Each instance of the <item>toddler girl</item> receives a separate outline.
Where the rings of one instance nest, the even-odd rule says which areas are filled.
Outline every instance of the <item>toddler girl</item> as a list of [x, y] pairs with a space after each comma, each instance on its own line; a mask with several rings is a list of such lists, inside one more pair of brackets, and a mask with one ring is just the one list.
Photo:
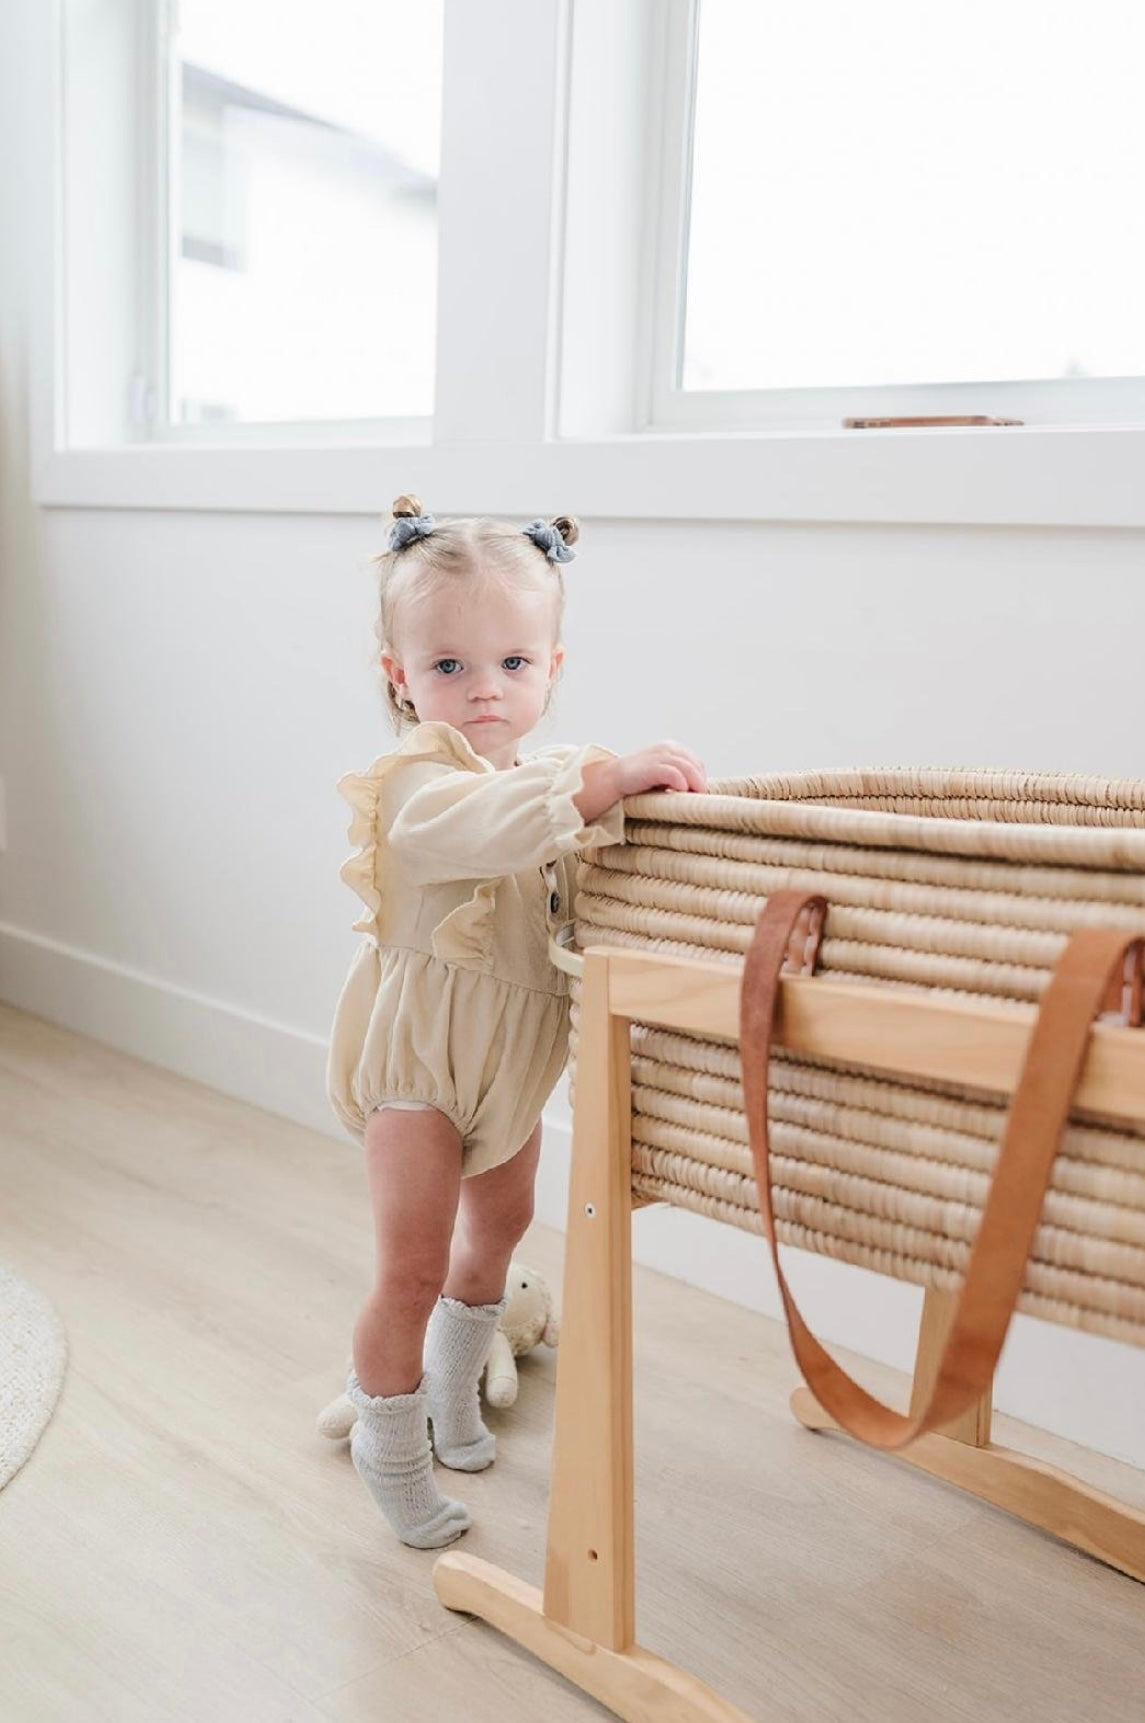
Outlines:
[[547, 958], [549, 936], [570, 917], [576, 851], [623, 841], [622, 797], [650, 789], [703, 790], [704, 768], [690, 752], [668, 741], [620, 758], [597, 746], [545, 748], [522, 756], [518, 746], [544, 712], [562, 660], [563, 576], [579, 531], [568, 516], [522, 528], [482, 518], [435, 522], [415, 497], [396, 501], [389, 551], [380, 557], [380, 635], [389, 706], [406, 740], [363, 774], [344, 777], [338, 787], [353, 809], [350, 839], [361, 847], [341, 871], [367, 908], [356, 929], [365, 934], [340, 997], [331, 1038], [329, 1086], [333, 1107], [349, 1130], [364, 1141], [377, 1247], [377, 1280], [356, 1325], [348, 1393], [358, 1412], [352, 1460], [403, 1543], [434, 1548], [456, 1539], [471, 1523], [464, 1505], [436, 1491], [427, 1421], [439, 1461], [472, 1472], [492, 1463], [495, 1443], [479, 1416], [477, 1385], [502, 1308], [508, 1261], [531, 1219], [542, 1109], [567, 1060], [567, 980]]

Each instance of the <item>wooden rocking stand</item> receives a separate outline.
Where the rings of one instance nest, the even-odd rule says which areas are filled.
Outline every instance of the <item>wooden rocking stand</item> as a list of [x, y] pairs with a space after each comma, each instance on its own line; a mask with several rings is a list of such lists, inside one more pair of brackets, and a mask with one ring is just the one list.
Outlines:
[[[490, 1564], [452, 1551], [437, 1559], [433, 1582], [443, 1605], [484, 1618], [630, 1723], [749, 1723], [744, 1714], [700, 1681], [635, 1643], [629, 1028], [633, 1021], [733, 1040], [739, 1035], [740, 976], [725, 965], [672, 959], [630, 951], [594, 949], [585, 953], [551, 1495], [544, 1593]], [[1014, 1088], [1036, 1012], [1030, 1007], [962, 1006], [851, 984], [795, 976], [782, 979], [774, 1041], [795, 1053], [831, 1057], [903, 1076], [927, 1077], [1008, 1094]], [[900, 1457], [1065, 1539], [1138, 1580], [1145, 1580], [1145, 1516], [1060, 1471], [990, 1442], [990, 1396], [939, 1433], [920, 1437]], [[1145, 1122], [1145, 1034], [1101, 1023], [1093, 1030], [1076, 1100], [1080, 1107]], [[926, 1293], [911, 1407], [925, 1399], [951, 1314], [952, 1296]], [[805, 1387], [792, 1396], [795, 1415], [812, 1430], [837, 1427]]]

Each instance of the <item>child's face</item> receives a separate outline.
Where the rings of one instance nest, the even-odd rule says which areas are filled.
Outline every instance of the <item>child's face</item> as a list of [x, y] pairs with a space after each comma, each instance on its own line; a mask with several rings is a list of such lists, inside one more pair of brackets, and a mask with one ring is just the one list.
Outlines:
[[505, 587], [499, 581], [478, 579], [471, 585], [442, 585], [404, 604], [396, 621], [397, 642], [382, 653], [381, 664], [395, 688], [411, 700], [419, 722], [445, 721], [466, 737], [474, 751], [500, 769], [515, 763], [518, 741], [532, 729], [541, 715], [551, 682], [564, 656], [555, 639], [555, 602], [552, 594], [540, 589]]

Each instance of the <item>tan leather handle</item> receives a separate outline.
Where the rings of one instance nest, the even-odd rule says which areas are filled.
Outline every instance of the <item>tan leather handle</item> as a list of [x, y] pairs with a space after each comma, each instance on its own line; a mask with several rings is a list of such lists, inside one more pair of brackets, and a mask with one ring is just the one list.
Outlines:
[[1081, 1073], [1092, 1025], [1130, 948], [1141, 941], [1123, 930], [1088, 928], [1074, 932], [1054, 972], [1039, 1009], [1011, 1105], [996, 1168], [929, 1400], [919, 1413], [906, 1417], [879, 1402], [843, 1371], [808, 1330], [793, 1299], [780, 1263], [772, 1199], [767, 1121], [767, 1076], [780, 972], [796, 922], [813, 905], [825, 909], [825, 900], [791, 890], [773, 894], [761, 915], [745, 963], [741, 995], [740, 1048], [745, 1105], [761, 1210], [797, 1361], [818, 1402], [844, 1429], [872, 1445], [892, 1451], [954, 1419], [988, 1390], [1024, 1278], [1025, 1268], [1054, 1160]]

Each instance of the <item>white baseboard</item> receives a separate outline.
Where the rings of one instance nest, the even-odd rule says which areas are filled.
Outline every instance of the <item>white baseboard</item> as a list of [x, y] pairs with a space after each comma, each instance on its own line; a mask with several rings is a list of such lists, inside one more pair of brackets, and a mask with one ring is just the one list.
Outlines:
[[0, 995], [12, 1005], [273, 1113], [331, 1135], [346, 1137], [331, 1114], [325, 1091], [326, 1044], [323, 1039], [189, 991], [82, 950], [0, 922]]
[[[325, 1101], [325, 1040], [10, 925], [0, 923], [0, 995], [12, 1005], [322, 1133], [347, 1140]], [[995, 1385], [997, 1409], [1105, 1454], [1145, 1468], [1145, 1352], [1020, 1317], [1015, 1319]], [[911, 1365], [920, 1296], [918, 1290], [828, 1259], [791, 1251], [788, 1273], [809, 1324], [825, 1340], [907, 1371]], [[775, 1319], [781, 1310], [770, 1262], [761, 1239], [677, 1208], [653, 1207], [634, 1215], [635, 1261]], [[566, 1110], [558, 1095], [545, 1116], [545, 1144], [537, 1186], [537, 1220], [561, 1231], [565, 1230], [571, 1133]]]

